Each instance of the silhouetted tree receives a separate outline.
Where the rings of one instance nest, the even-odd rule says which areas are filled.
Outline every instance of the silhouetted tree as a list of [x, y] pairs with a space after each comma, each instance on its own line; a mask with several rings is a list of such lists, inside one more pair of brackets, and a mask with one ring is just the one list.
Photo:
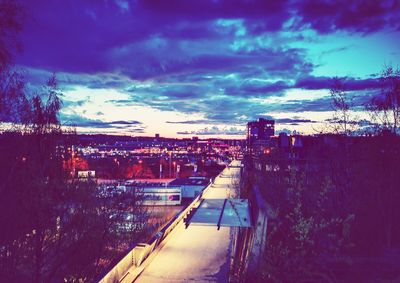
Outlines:
[[[74, 138], [74, 132], [60, 126], [59, 114], [62, 104], [61, 98], [62, 94], [58, 86], [56, 76], [52, 75], [45, 86], [31, 97], [26, 94], [24, 73], [13, 66], [13, 53], [18, 47], [17, 36], [22, 27], [22, 11], [17, 0], [0, 0], [0, 123], [7, 122], [0, 135], [0, 226], [2, 230], [0, 234], [0, 282], [83, 282], [92, 281], [101, 270], [125, 247], [142, 235], [143, 226], [146, 216], [137, 205], [137, 198], [133, 195], [125, 195], [112, 198], [100, 195], [97, 184], [92, 180], [83, 181], [70, 178], [70, 174], [63, 165], [68, 163], [69, 154], [67, 150]], [[125, 223], [125, 218], [112, 219], [112, 215], [122, 215], [127, 211], [134, 215], [130, 220], [133, 224], [129, 228], [131, 233], [121, 232], [119, 221]]]
[[22, 6], [18, 0], [0, 0], [0, 73], [7, 67], [12, 63], [13, 52], [16, 50], [21, 49], [18, 39], [18, 33], [22, 30], [23, 26], [23, 14], [24, 14]]
[[[295, 162], [287, 158], [287, 152], [276, 149], [263, 159], [262, 168], [268, 168], [267, 172], [263, 170], [254, 173], [254, 179], [264, 195], [266, 200], [274, 211], [276, 219], [268, 221], [268, 228], [267, 245], [264, 255], [264, 259], [259, 270], [259, 277], [252, 279], [264, 282], [333, 282], [334, 278], [327, 262], [327, 258], [336, 256], [347, 241], [342, 228], [347, 224], [348, 211], [338, 211], [341, 198], [333, 177], [327, 173], [333, 164], [329, 164], [318, 156], [309, 156], [308, 160]], [[339, 201], [335, 201], [338, 197]]]
[[0, 0], [0, 122], [21, 122], [21, 120], [25, 119], [24, 112], [29, 110], [28, 103], [24, 93], [24, 88], [25, 84], [23, 78], [21, 70], [17, 70], [13, 65], [13, 57], [15, 50], [21, 49], [17, 38], [19, 33], [22, 29], [23, 24], [23, 9], [18, 0]]
[[[62, 282], [65, 278], [68, 282], [91, 281], [120, 250], [143, 234], [145, 217], [137, 202], [135, 195], [125, 195], [113, 198], [101, 196], [93, 179], [85, 181], [71, 179], [68, 171], [64, 167], [71, 134], [64, 135], [58, 116], [61, 106], [60, 93], [55, 75], [52, 75], [43, 90], [32, 97], [29, 115], [23, 122], [24, 127], [12, 128], [0, 136], [0, 153], [2, 157], [0, 169], [0, 227], [8, 227], [8, 233], [0, 235], [0, 281], [9, 282]], [[133, 216], [127, 218], [126, 212]], [[125, 225], [130, 221], [132, 225]], [[129, 228], [129, 232], [124, 227]]]
[[381, 130], [385, 130], [397, 135], [400, 121], [400, 69], [395, 69], [391, 66], [385, 66], [381, 74], [381, 91], [374, 97], [371, 100], [366, 106], [366, 108], [369, 112], [372, 120], [376, 123]]
[[29, 101], [25, 95], [25, 84], [23, 76], [21, 71], [17, 71], [10, 67], [9, 67], [0, 71], [0, 122], [17, 123], [21, 123], [29, 119], [30, 112], [30, 108]]
[[345, 85], [341, 79], [336, 76], [333, 81], [333, 85], [330, 90], [330, 94], [332, 99], [331, 104], [332, 108], [334, 111], [333, 117], [330, 121], [330, 126], [332, 126], [334, 132], [339, 134], [348, 135], [354, 130], [356, 123], [354, 115], [352, 115], [352, 107], [353, 107], [351, 99], [345, 89]]

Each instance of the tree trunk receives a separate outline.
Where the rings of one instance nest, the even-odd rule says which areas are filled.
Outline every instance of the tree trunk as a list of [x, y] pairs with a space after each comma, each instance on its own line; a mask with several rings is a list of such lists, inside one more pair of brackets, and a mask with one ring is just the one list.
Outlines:
[[42, 232], [40, 228], [36, 230], [35, 237], [35, 257], [34, 276], [34, 282], [37, 283], [41, 283], [42, 281], [41, 275], [42, 271], [43, 255], [43, 241]]

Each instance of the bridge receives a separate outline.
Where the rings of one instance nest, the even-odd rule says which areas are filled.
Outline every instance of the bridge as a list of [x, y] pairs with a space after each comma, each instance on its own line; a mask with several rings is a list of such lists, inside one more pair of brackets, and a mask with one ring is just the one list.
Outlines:
[[[228, 282], [231, 275], [231, 268], [235, 258], [239, 257], [246, 257], [248, 253], [243, 252], [243, 248], [238, 248], [238, 238], [239, 232], [251, 227], [250, 212], [247, 200], [239, 199], [239, 186], [241, 170], [241, 162], [235, 160], [217, 176], [213, 182], [175, 219], [153, 239], [147, 243], [138, 245], [98, 282], [184, 282], [188, 281], [195, 282]], [[248, 233], [242, 233], [241, 241], [248, 241]]]

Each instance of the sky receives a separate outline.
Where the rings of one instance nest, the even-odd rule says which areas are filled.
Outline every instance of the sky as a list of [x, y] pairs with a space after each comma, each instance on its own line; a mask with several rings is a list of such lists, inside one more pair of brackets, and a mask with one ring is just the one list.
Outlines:
[[327, 1], [204, 0], [200, 1], [178, 0], [75, 0], [31, 0], [24, 3], [26, 12], [24, 28], [20, 36], [23, 49], [16, 57], [16, 64], [25, 69], [29, 89], [33, 90], [44, 84], [51, 74], [55, 72], [64, 95], [60, 117], [63, 124], [76, 126], [80, 133], [101, 133], [140, 136], [159, 134], [168, 137], [211, 137], [240, 138], [244, 136], [246, 123], [261, 117], [275, 119], [277, 132], [281, 131], [311, 134], [318, 132], [332, 116], [329, 90], [335, 77], [341, 78], [356, 108], [360, 109], [379, 89], [379, 75], [385, 64], [397, 67], [400, 61], [400, 1]]

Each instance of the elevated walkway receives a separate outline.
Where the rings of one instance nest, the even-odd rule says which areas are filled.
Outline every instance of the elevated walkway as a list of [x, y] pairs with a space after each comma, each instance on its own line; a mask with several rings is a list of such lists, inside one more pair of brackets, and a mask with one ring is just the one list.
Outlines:
[[[134, 282], [227, 282], [229, 278], [229, 269], [233, 237], [232, 226], [241, 226], [244, 222], [247, 228], [251, 224], [248, 215], [247, 201], [241, 201], [233, 198], [237, 196], [237, 192], [240, 175], [240, 162], [234, 161], [232, 165], [227, 168], [216, 178], [211, 186], [205, 191], [200, 201], [187, 225], [178, 226], [172, 236], [158, 252], [144, 270]], [[241, 213], [246, 216], [238, 217]]]
[[240, 161], [233, 161], [187, 208], [160, 233], [159, 238], [143, 245], [143, 250], [133, 250], [112, 270], [99, 282], [189, 282], [229, 282], [229, 270], [237, 233], [236, 227], [250, 227], [249, 209], [247, 200], [237, 199], [239, 186], [241, 165]]

